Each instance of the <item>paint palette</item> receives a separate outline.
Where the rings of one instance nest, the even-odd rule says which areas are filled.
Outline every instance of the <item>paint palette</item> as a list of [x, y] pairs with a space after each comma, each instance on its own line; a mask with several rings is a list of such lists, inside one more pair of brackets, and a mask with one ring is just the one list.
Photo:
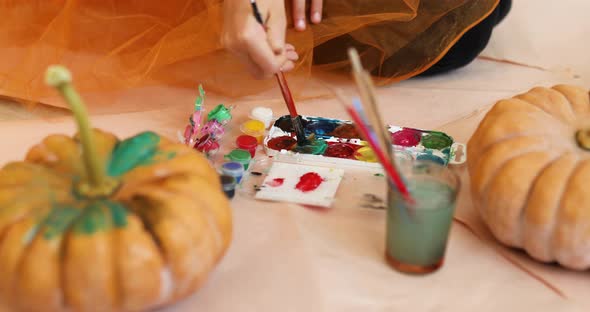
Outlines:
[[[335, 165], [372, 167], [380, 167], [372, 150], [357, 131], [352, 121], [309, 116], [302, 116], [306, 137], [310, 138], [310, 144], [303, 146], [297, 145], [296, 138], [289, 115], [281, 117], [275, 121], [264, 141], [264, 147], [268, 155], [284, 160], [295, 160], [299, 162], [326, 162]], [[444, 165], [465, 163], [466, 153], [465, 145], [455, 142], [453, 138], [443, 132], [417, 129], [388, 125], [388, 130], [391, 136], [392, 147], [397, 157], [408, 159], [427, 160], [433, 161]]]

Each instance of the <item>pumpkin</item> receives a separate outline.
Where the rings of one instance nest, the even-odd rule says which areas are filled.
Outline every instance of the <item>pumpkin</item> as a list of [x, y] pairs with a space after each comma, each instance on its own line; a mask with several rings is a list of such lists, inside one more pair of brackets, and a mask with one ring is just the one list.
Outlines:
[[588, 89], [571, 85], [557, 85], [550, 88], [536, 87], [525, 93], [497, 102], [484, 118], [468, 142], [468, 165], [473, 203], [485, 223], [497, 240], [508, 246], [525, 250], [532, 258], [545, 263], [556, 263], [573, 270], [585, 270], [590, 268], [590, 190], [588, 186], [590, 179], [590, 98]]
[[50, 67], [47, 72], [47, 82], [55, 86], [68, 101], [78, 124], [78, 134], [73, 137], [52, 134], [30, 149], [24, 160], [6, 164], [0, 171], [0, 303], [12, 311], [142, 311], [169, 304], [196, 291], [223, 256], [230, 243], [232, 224], [229, 202], [222, 190], [218, 175], [203, 155], [184, 145], [174, 143], [149, 130], [122, 141], [113, 134], [89, 127], [84, 106], [71, 84], [69, 72], [64, 67]]

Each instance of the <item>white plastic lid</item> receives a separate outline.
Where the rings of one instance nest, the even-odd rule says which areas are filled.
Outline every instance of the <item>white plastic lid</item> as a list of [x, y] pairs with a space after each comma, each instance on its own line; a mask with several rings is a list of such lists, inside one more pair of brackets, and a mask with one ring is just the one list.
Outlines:
[[266, 128], [270, 127], [273, 117], [273, 113], [272, 109], [265, 107], [256, 107], [251, 111], [250, 116], [253, 120], [254, 119], [258, 120], [264, 123], [265, 127]]

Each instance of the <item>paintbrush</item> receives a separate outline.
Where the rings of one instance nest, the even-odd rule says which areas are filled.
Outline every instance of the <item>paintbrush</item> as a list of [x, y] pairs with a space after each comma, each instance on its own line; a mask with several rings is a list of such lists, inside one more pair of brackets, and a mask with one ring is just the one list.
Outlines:
[[[305, 145], [308, 141], [305, 135], [302, 118], [297, 112], [294, 101], [283, 72], [278, 72], [275, 76], [278, 82], [284, 100], [288, 109], [291, 119], [292, 125], [296, 135], [298, 145]], [[258, 23], [263, 26], [266, 30], [265, 24], [263, 20], [255, 0], [250, 0], [254, 16]]]
[[[332, 89], [332, 88], [325, 86], [337, 97], [338, 101], [350, 116], [355, 125], [369, 145], [375, 154], [378, 160], [382, 165], [391, 187], [397, 188], [399, 192], [406, 201], [411, 204], [415, 202], [408, 190], [402, 178], [390, 160], [390, 157], [378, 142], [377, 135], [373, 132], [371, 130], [363, 116], [363, 112], [357, 111], [354, 105], [352, 107], [348, 105], [348, 101], [341, 91]], [[409, 211], [412, 212], [411, 206]]]
[[378, 135], [379, 141], [382, 147], [390, 158], [392, 157], [391, 136], [385, 127], [378, 110], [375, 88], [371, 79], [367, 72], [362, 67], [357, 51], [352, 47], [349, 51], [349, 56], [352, 66], [353, 77], [354, 77], [357, 87], [362, 99], [361, 103], [366, 116], [368, 117], [369, 124]]
[[[360, 94], [363, 100], [360, 105], [363, 109], [362, 113], [367, 116], [369, 122], [368, 125], [359, 125], [362, 131], [363, 126], [368, 129], [366, 135], [371, 136], [370, 128], [377, 134], [378, 142], [374, 142], [375, 146], [373, 149], [377, 148], [381, 150], [383, 155], [379, 158], [379, 154], [376, 150], [375, 152], [384, 167], [391, 167], [391, 170], [385, 170], [394, 178], [395, 185], [406, 201], [410, 203], [414, 202], [407, 188], [396, 169], [395, 161], [392, 149], [391, 137], [382, 120], [379, 113], [375, 89], [372, 81], [367, 71], [363, 69], [358, 52], [353, 48], [349, 48], [349, 58], [351, 62], [353, 75]], [[347, 108], [349, 110], [354, 111], [353, 109]]]

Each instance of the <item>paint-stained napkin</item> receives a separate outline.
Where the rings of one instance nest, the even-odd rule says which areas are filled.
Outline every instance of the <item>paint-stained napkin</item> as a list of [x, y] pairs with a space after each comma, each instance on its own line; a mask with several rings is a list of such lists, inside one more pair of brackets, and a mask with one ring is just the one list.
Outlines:
[[340, 169], [278, 162], [274, 162], [268, 174], [255, 197], [256, 199], [289, 202], [307, 205], [323, 207], [330, 207], [333, 201], [339, 185], [344, 175], [344, 170]]

